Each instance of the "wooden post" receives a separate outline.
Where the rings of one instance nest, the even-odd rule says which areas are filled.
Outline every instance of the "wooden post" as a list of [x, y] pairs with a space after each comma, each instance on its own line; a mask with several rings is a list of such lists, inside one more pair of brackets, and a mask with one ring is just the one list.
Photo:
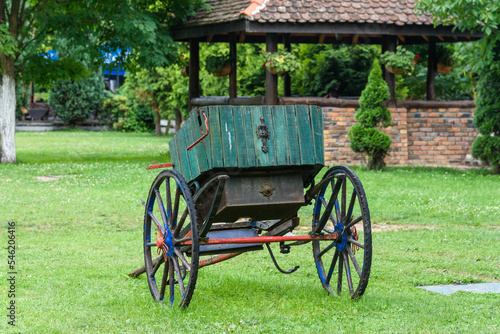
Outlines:
[[190, 111], [192, 107], [191, 102], [192, 99], [200, 96], [200, 89], [199, 72], [200, 68], [199, 63], [199, 39], [190, 39], [190, 48], [189, 71], [189, 94], [188, 111]]
[[[291, 96], [291, 83], [290, 74], [287, 72], [286, 71], [283, 78], [284, 80], [284, 96], [289, 97]], [[285, 48], [288, 52], [292, 52], [291, 51], [290, 34], [285, 34], [284, 37], [284, 44]]]
[[[390, 97], [389, 104], [390, 108], [395, 106], [395, 76], [394, 74], [387, 71], [384, 66], [384, 77], [388, 85], [390, 93]], [[383, 36], [382, 53], [386, 52], [384, 51], [396, 52], [397, 45], [397, 41], [395, 36]]]
[[429, 41], [428, 48], [428, 60], [427, 79], [426, 86], [427, 100], [431, 101], [435, 100], [435, 74], [437, 70], [436, 53], [436, 41], [434, 37], [431, 37]]
[[[278, 76], [266, 70], [266, 86], [265, 105], [278, 105]], [[266, 36], [266, 52], [277, 52], [277, 44], [278, 38], [277, 34], [272, 34], [268, 33]]]
[[232, 33], [230, 37], [230, 49], [231, 65], [231, 69], [229, 81], [229, 97], [232, 98], [236, 98], [237, 96], [237, 66], [236, 68], [237, 62], [237, 37], [235, 33]]

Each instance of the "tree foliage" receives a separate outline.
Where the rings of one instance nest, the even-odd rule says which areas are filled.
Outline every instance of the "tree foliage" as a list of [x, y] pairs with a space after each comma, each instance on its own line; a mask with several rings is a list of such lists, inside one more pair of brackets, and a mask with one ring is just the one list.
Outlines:
[[348, 133], [351, 141], [350, 147], [355, 152], [360, 152], [365, 153], [368, 157], [368, 169], [381, 169], [385, 166], [384, 159], [390, 149], [391, 140], [389, 136], [377, 129], [378, 126], [385, 127], [391, 125], [391, 116], [390, 111], [381, 104], [385, 102], [390, 98], [389, 89], [386, 82], [382, 79], [382, 71], [378, 61], [379, 60], [375, 60], [368, 78], [368, 83], [362, 93], [359, 102], [361, 107], [357, 110], [355, 118], [360, 122], [351, 127]]

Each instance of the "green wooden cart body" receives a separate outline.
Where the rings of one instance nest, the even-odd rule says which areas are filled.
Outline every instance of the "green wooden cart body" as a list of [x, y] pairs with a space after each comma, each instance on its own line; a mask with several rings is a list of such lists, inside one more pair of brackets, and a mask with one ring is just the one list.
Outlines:
[[[318, 171], [324, 164], [323, 124], [321, 107], [302, 105], [278, 106], [224, 106], [202, 107], [194, 109], [190, 112], [190, 117], [170, 142], [170, 154], [175, 170], [181, 173], [188, 183], [201, 178], [208, 172], [213, 172], [219, 170], [231, 170], [248, 171], [298, 168], [303, 171], [309, 171], [303, 175], [305, 179], [309, 175]], [[261, 116], [271, 135], [267, 141], [268, 152], [262, 150], [263, 142], [257, 135], [258, 127], [261, 123]], [[209, 132], [206, 138], [190, 150], [186, 149], [206, 133], [204, 114], [207, 115]]]

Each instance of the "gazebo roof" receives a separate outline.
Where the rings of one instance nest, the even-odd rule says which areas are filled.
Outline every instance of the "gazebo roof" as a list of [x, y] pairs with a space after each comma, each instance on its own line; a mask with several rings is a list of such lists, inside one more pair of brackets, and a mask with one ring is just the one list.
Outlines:
[[481, 34], [470, 34], [452, 30], [452, 26], [434, 26], [431, 15], [416, 14], [415, 9], [416, 1], [411, 0], [249, 0], [206, 0], [208, 10], [201, 10], [194, 16], [174, 29], [173, 34], [175, 40], [186, 40], [190, 38], [198, 38], [202, 41], [228, 41], [228, 33], [239, 33], [241, 42], [264, 42], [266, 33], [290, 33], [291, 42], [322, 43], [354, 43], [379, 44], [383, 35], [399, 36], [400, 42], [411, 44], [426, 43], [431, 35], [444, 42], [453, 42], [480, 38]]

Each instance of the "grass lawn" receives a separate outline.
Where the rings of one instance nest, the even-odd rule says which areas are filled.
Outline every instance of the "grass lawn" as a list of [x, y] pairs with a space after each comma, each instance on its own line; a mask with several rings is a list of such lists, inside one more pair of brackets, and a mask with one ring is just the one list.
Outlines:
[[[310, 245], [293, 248], [290, 254], [275, 254], [284, 269], [299, 265], [300, 269], [292, 275], [279, 274], [265, 251], [245, 254], [228, 261], [201, 269], [192, 302], [186, 311], [153, 302], [145, 277], [133, 279], [126, 275], [142, 263], [142, 230], [143, 208], [139, 198], [145, 199], [158, 170], [146, 171], [147, 165], [153, 162], [168, 162], [168, 138], [149, 135], [100, 132], [63, 131], [42, 133], [16, 133], [18, 164], [0, 166], [0, 238], [3, 260], [0, 273], [1, 332], [40, 333], [156, 333], [160, 332], [187, 333], [201, 332], [210, 333], [363, 333], [380, 332], [487, 333], [500, 332], [500, 294], [476, 294], [460, 292], [450, 295], [430, 293], [416, 287], [423, 285], [482, 282], [500, 282], [500, 177], [485, 170], [461, 171], [443, 168], [388, 168], [383, 172], [369, 172], [359, 167], [353, 168], [363, 183], [370, 208], [373, 232], [373, 253], [372, 272], [366, 293], [360, 300], [352, 301], [346, 292], [339, 297], [325, 294], [317, 275]], [[7, 226], [10, 221], [16, 222], [16, 292], [17, 322], [15, 328], [7, 324], [8, 289], [7, 278]], [[310, 224], [313, 206], [306, 206], [299, 212], [302, 226]]]

